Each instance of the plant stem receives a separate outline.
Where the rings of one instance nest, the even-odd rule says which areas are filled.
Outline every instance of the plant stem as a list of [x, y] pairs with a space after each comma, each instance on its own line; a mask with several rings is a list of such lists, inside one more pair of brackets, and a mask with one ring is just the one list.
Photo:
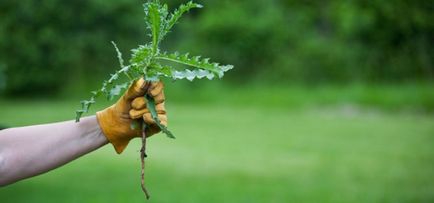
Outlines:
[[140, 151], [141, 163], [141, 187], [145, 195], [146, 199], [149, 199], [150, 197], [150, 196], [145, 186], [144, 172], [145, 168], [145, 158], [147, 157], [146, 152], [146, 125], [147, 124], [143, 123], [142, 138], [142, 147]]

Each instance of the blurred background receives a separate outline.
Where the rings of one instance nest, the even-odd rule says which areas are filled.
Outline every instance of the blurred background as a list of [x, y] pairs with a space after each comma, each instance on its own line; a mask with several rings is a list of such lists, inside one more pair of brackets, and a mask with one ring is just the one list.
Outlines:
[[[162, 45], [165, 50], [183, 52], [210, 57], [215, 61], [236, 66], [221, 80], [187, 82], [166, 80], [166, 93], [170, 127], [178, 139], [170, 140], [161, 135], [150, 139], [147, 169], [148, 188], [153, 196], [151, 202], [434, 202], [434, 3], [430, 1], [374, 1], [352, 0], [304, 1], [278, 0], [198, 1], [206, 7], [187, 13]], [[0, 0], [0, 126], [13, 127], [73, 119], [80, 100], [88, 98], [118, 66], [116, 53], [109, 41], [115, 41], [127, 60], [131, 49], [149, 41], [144, 24], [143, 1], [131, 0], [78, 0], [72, 1], [50, 0]], [[139, 140], [135, 140], [125, 153], [117, 157], [110, 145], [52, 172], [0, 189], [0, 199], [5, 202], [135, 202], [145, 201], [140, 186]], [[101, 99], [89, 115], [113, 102]], [[162, 0], [173, 9], [186, 1], [180, 0]]]

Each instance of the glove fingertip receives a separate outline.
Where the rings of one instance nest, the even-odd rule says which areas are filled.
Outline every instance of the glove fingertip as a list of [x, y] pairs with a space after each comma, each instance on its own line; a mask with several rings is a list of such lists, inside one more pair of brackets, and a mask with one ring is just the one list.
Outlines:
[[155, 97], [161, 93], [162, 93], [164, 86], [165, 85], [161, 82], [155, 82], [157, 83], [152, 83], [148, 91], [149, 94], [153, 97]]
[[128, 144], [128, 142], [124, 144], [114, 145], [113, 143], [113, 146], [117, 154], [121, 154], [125, 149]]
[[155, 122], [152, 117], [151, 115], [152, 114], [148, 112], [148, 113], [143, 114], [143, 118], [144, 122], [148, 125], [152, 125], [156, 123]]
[[137, 110], [139, 110], [145, 108], [146, 106], [147, 101], [146, 101], [144, 97], [138, 97], [134, 99], [131, 104], [132, 108], [133, 108]]

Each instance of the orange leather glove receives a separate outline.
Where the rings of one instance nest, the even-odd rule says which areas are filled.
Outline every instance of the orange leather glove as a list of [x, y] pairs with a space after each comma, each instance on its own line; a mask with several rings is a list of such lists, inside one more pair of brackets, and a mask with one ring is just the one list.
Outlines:
[[[133, 83], [120, 99], [113, 105], [101, 111], [97, 112], [97, 119], [103, 133], [114, 147], [117, 153], [120, 154], [126, 147], [131, 139], [142, 136], [142, 128], [141, 126], [143, 119], [147, 127], [146, 132], [147, 137], [160, 132], [160, 128], [155, 124], [148, 109], [146, 107], [146, 101], [144, 97], [146, 91], [154, 98], [159, 119], [163, 125], [167, 126], [167, 118], [164, 104], [165, 98], [163, 90], [164, 86], [162, 82], [158, 82], [154, 83], [146, 82], [141, 78]], [[132, 129], [133, 122], [140, 124], [136, 129]]]

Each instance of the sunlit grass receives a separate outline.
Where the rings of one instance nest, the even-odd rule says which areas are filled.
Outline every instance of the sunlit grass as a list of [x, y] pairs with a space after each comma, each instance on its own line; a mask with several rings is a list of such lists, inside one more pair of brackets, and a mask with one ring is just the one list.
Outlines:
[[[151, 138], [148, 145], [147, 174], [147, 184], [152, 196], [151, 202], [430, 202], [434, 200], [434, 124], [434, 116], [409, 113], [385, 113], [348, 107], [342, 108], [310, 108], [298, 109], [279, 107], [256, 106], [244, 107], [237, 105], [198, 105], [176, 104], [168, 102], [170, 126], [178, 139], [172, 140], [160, 135]], [[63, 167], [40, 176], [0, 189], [0, 200], [7, 202], [144, 202], [144, 196], [140, 189], [140, 162], [138, 152], [140, 141], [135, 139], [122, 155], [116, 155], [112, 147], [108, 145]], [[73, 110], [76, 106], [76, 101], [40, 102], [1, 101], [0, 106], [0, 123], [11, 126], [58, 121], [74, 118]], [[105, 104], [101, 103], [94, 110], [102, 108]]]

